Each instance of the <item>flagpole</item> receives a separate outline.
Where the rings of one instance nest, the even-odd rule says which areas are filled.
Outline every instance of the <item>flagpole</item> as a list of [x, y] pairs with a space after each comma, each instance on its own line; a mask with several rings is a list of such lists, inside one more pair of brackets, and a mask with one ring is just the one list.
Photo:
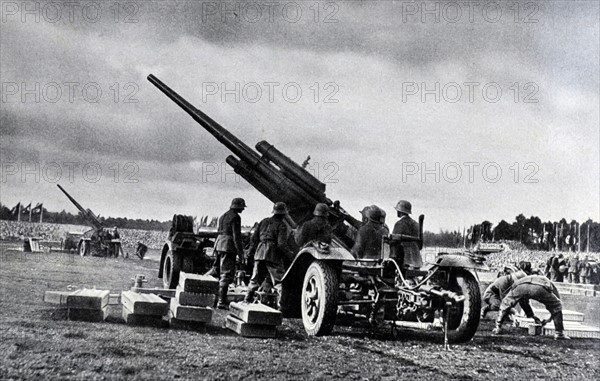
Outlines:
[[587, 227], [587, 251], [589, 254], [590, 248], [590, 228], [591, 222], [590, 224], [588, 220]]
[[577, 252], [581, 252], [581, 231], [580, 227], [581, 227], [579, 223], [577, 223], [576, 228], [577, 228], [578, 240], [578, 245]]
[[18, 208], [18, 218], [17, 222], [20, 222], [21, 220], [21, 204], [19, 201]]
[[39, 223], [42, 223], [43, 219], [43, 202], [40, 206], [40, 214]]
[[31, 221], [32, 219], [32, 206], [31, 208], [32, 203], [30, 201], [29, 208], [29, 222], [33, 222]]

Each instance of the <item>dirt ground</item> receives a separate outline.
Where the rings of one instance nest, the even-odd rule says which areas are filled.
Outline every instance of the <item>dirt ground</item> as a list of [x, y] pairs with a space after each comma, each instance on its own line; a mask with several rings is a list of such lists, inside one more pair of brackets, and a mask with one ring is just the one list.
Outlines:
[[450, 351], [443, 350], [441, 332], [403, 331], [400, 340], [392, 340], [388, 329], [336, 327], [331, 337], [307, 338], [299, 320], [285, 320], [277, 339], [248, 339], [240, 337], [222, 328], [225, 312], [216, 311], [206, 333], [187, 331], [128, 326], [119, 321], [119, 306], [111, 306], [111, 316], [104, 324], [67, 321], [65, 311], [42, 301], [45, 290], [66, 290], [68, 286], [109, 289], [114, 293], [131, 288], [131, 277], [143, 273], [149, 281], [147, 287], [160, 286], [157, 275], [157, 261], [91, 258], [59, 253], [40, 254], [22, 253], [0, 244], [0, 379], [145, 379], [199, 379], [222, 380], [257, 379], [297, 380], [302, 379], [445, 380], [452, 379], [587, 380], [600, 379], [600, 341], [588, 339], [555, 342], [549, 337], [530, 337], [523, 331], [514, 328], [506, 336], [491, 337], [492, 320], [483, 321], [473, 341], [466, 344], [452, 346]]

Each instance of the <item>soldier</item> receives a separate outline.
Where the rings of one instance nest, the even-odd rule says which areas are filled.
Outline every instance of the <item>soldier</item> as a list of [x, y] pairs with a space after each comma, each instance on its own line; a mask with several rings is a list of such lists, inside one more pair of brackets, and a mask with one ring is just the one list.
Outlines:
[[[417, 237], [419, 234], [419, 224], [410, 217], [412, 207], [410, 202], [401, 199], [396, 205], [397, 215], [399, 218], [394, 227], [392, 234], [402, 234]], [[403, 257], [397, 252], [398, 248], [395, 249], [395, 256], [399, 261], [401, 268], [410, 267], [417, 269], [422, 266], [422, 260], [419, 246], [417, 242], [402, 242]]]
[[[544, 325], [553, 320], [555, 329], [554, 339], [570, 339], [564, 332], [562, 309], [562, 305], [558, 291], [552, 282], [545, 277], [537, 275], [531, 275], [520, 279], [515, 282], [512, 288], [502, 301], [499, 314], [496, 322], [496, 326], [493, 330], [493, 334], [502, 334], [502, 325], [511, 308], [519, 304], [528, 318], [532, 318], [536, 324], [540, 324]], [[550, 313], [549, 320], [540, 320], [534, 313], [529, 303], [529, 299], [535, 300], [543, 304]]]
[[380, 222], [384, 231], [384, 235], [389, 235], [389, 228], [385, 222], [386, 217], [386, 213], [383, 209], [379, 208], [381, 215]]
[[366, 224], [368, 221], [368, 216], [367, 214], [369, 210], [373, 207], [373, 205], [371, 206], [366, 206], [358, 213], [360, 213], [362, 218], [361, 220], [363, 224]]
[[549, 279], [551, 279], [552, 276], [551, 273], [552, 266], [555, 256], [553, 253], [548, 259], [546, 262], [544, 273], [545, 276]]
[[[515, 282], [520, 279], [528, 275], [523, 271], [521, 270], [514, 273], [497, 278], [494, 282], [487, 287], [482, 298], [484, 305], [481, 311], [481, 318], [485, 318], [486, 314], [491, 311], [499, 311], [502, 300], [508, 293]], [[510, 311], [510, 315], [514, 315], [514, 310]]]
[[307, 243], [314, 240], [330, 244], [331, 242], [332, 228], [328, 221], [329, 212], [329, 208], [326, 204], [320, 203], [316, 205], [313, 213], [314, 217], [310, 220], [306, 222], [300, 227], [298, 229], [296, 233], [296, 241], [299, 247], [301, 248]]
[[112, 234], [112, 238], [115, 239], [120, 239], [120, 235], [116, 226], [114, 226], [113, 229]]
[[215, 254], [215, 262], [212, 269], [205, 275], [211, 275], [219, 278], [219, 295], [217, 308], [224, 309], [228, 308], [227, 298], [228, 288], [234, 279], [236, 266], [236, 256], [241, 264], [243, 261], [243, 248], [241, 232], [241, 219], [239, 215], [247, 207], [243, 198], [234, 198], [228, 211], [221, 216], [218, 221], [218, 236], [215, 242], [214, 248]]
[[565, 261], [563, 258], [563, 254], [559, 254], [558, 256], [553, 259], [550, 270], [551, 280], [554, 281], [559, 282], [563, 282], [564, 277], [562, 266], [565, 266]]
[[352, 254], [358, 259], [379, 259], [381, 250], [382, 238], [385, 233], [380, 221], [381, 221], [381, 209], [372, 207], [367, 210], [367, 222], [359, 229], [355, 243], [352, 249]]
[[273, 216], [262, 220], [253, 234], [249, 251], [249, 255], [254, 255], [254, 266], [247, 293], [244, 301], [248, 303], [252, 301], [256, 292], [269, 274], [273, 285], [278, 294], [278, 307], [281, 294], [281, 280], [285, 272], [284, 265], [284, 258], [290, 253], [287, 245], [288, 235], [288, 231], [284, 219], [287, 212], [286, 204], [282, 202], [276, 202], [272, 211]]
[[579, 283], [579, 271], [580, 265], [579, 258], [576, 254], [575, 256], [571, 257], [568, 262], [568, 282], [571, 283]]
[[590, 279], [592, 274], [592, 270], [589, 261], [588, 256], [586, 255], [579, 265], [579, 276], [581, 283], [586, 284], [591, 284]]

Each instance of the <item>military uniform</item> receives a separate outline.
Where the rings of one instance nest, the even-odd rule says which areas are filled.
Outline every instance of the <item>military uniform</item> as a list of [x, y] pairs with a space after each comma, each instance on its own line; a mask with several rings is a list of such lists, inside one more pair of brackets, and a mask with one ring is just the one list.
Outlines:
[[485, 305], [483, 307], [481, 314], [483, 318], [490, 311], [499, 311], [502, 300], [509, 292], [515, 281], [526, 276], [526, 272], [520, 271], [519, 272], [512, 274], [499, 277], [491, 284], [487, 287], [483, 295], [482, 299]]
[[591, 284], [590, 280], [592, 275], [592, 269], [590, 265], [587, 257], [586, 257], [580, 262], [579, 269], [579, 276], [581, 283], [586, 284]]
[[565, 265], [566, 263], [561, 253], [558, 256], [553, 259], [551, 266], [550, 272], [551, 278], [549, 278], [553, 281], [559, 282], [563, 282], [564, 280], [564, 275], [562, 271], [561, 270], [561, 266]]
[[[422, 258], [420, 252], [419, 246], [417, 242], [402, 242], [401, 246], [403, 253], [403, 262], [405, 267], [410, 266], [414, 268], [420, 268], [422, 265]], [[392, 234], [401, 234], [415, 237], [419, 237], [419, 224], [407, 215], [402, 215], [395, 225]], [[394, 249], [393, 255], [397, 258], [402, 258], [399, 251], [400, 247], [392, 246]]]
[[568, 262], [569, 266], [568, 271], [568, 279], [569, 283], [579, 283], [579, 272], [580, 264], [579, 259], [576, 255], [575, 257], [570, 258]]
[[[254, 256], [254, 266], [252, 275], [248, 288], [248, 292], [245, 299], [248, 302], [252, 300], [256, 292], [267, 276], [270, 276], [273, 285], [278, 294], [281, 295], [281, 281], [285, 272], [284, 263], [284, 259], [289, 253], [289, 249], [287, 244], [288, 236], [288, 231], [283, 219], [286, 212], [278, 211], [277, 208], [285, 211], [285, 204], [281, 203], [277, 203], [274, 211], [276, 214], [272, 217], [263, 219], [260, 223], [252, 236], [249, 254]], [[278, 208], [278, 204], [284, 205]]]
[[507, 315], [509, 310], [519, 303], [527, 317], [532, 318], [537, 322], [540, 321], [534, 314], [529, 302], [532, 299], [542, 303], [551, 314], [550, 319], [554, 320], [554, 324], [556, 332], [555, 338], [566, 338], [563, 333], [564, 329], [562, 311], [562, 305], [558, 291], [552, 282], [545, 277], [537, 275], [530, 275], [516, 281], [511, 289], [502, 301], [496, 325], [495, 333], [499, 333], [504, 319]]
[[325, 216], [314, 216], [312, 219], [304, 223], [298, 230], [295, 237], [298, 245], [301, 248], [307, 243], [314, 240], [326, 243], [331, 243], [332, 228]]
[[243, 259], [243, 248], [241, 232], [241, 218], [239, 215], [239, 209], [231, 208], [218, 219], [218, 235], [214, 245], [215, 257], [213, 268], [206, 274], [214, 276], [219, 278], [219, 295], [218, 306], [227, 306], [227, 294], [229, 285], [234, 281], [236, 266], [236, 256], [241, 262]]
[[369, 220], [359, 229], [354, 246], [352, 248], [352, 254], [358, 259], [379, 259], [381, 255], [382, 238], [385, 234], [384, 228], [380, 223], [370, 220]]

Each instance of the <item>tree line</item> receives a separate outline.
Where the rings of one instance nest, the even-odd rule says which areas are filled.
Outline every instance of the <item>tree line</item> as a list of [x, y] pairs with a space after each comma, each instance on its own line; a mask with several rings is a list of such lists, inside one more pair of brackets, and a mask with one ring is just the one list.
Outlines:
[[[102, 217], [98, 217], [106, 227], [111, 227], [115, 226], [119, 228], [164, 231], [168, 231], [171, 225], [171, 221], [163, 221], [143, 219], [130, 219], [122, 217]], [[57, 212], [48, 211], [46, 208], [42, 208], [43, 218], [43, 222], [63, 224], [84, 225], [89, 225], [85, 219], [81, 214], [73, 214], [64, 210]], [[14, 211], [0, 203], [0, 219], [5, 220], [18, 220]], [[28, 221], [27, 216], [22, 214], [21, 221]]]
[[[589, 229], [589, 251], [600, 251], [600, 224], [589, 219], [581, 223], [575, 220], [567, 221], [564, 217], [559, 221], [551, 221], [543, 222], [537, 215], [526, 218], [523, 214], [519, 214], [512, 223], [503, 220], [495, 226], [487, 220], [462, 230], [441, 230], [437, 232], [424, 231], [424, 244], [428, 246], [453, 247], [471, 246], [479, 242], [509, 241], [518, 242], [531, 250], [551, 250], [556, 248], [563, 251], [575, 251], [580, 247], [582, 251], [586, 251], [588, 247], [588, 227]], [[103, 224], [108, 227], [115, 226], [119, 228], [164, 231], [169, 231], [172, 221], [162, 221], [145, 219], [129, 219], [125, 217], [99, 217]], [[63, 224], [88, 225], [82, 215], [64, 211], [52, 212], [43, 208], [43, 222]], [[17, 220], [16, 215], [11, 209], [0, 203], [0, 220]], [[205, 216], [198, 218], [194, 217], [194, 226], [216, 226], [216, 218], [209, 219]]]

